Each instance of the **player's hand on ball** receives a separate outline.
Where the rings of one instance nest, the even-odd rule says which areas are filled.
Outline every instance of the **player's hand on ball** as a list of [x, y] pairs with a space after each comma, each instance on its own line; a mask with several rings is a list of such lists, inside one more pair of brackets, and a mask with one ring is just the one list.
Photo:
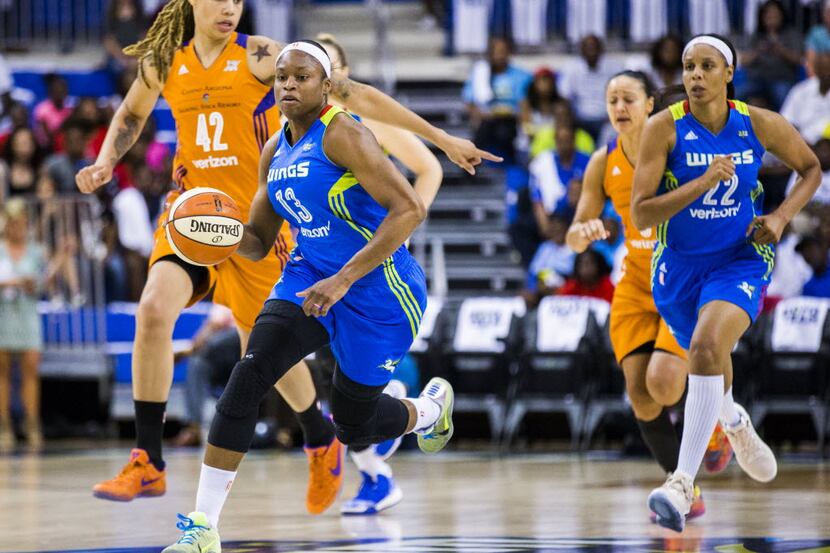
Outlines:
[[748, 227], [746, 233], [747, 236], [752, 236], [752, 241], [761, 245], [778, 243], [787, 224], [783, 217], [775, 213], [762, 216], [755, 217]]
[[333, 305], [343, 297], [348, 291], [351, 285], [342, 278], [337, 275], [332, 276], [319, 281], [312, 286], [296, 294], [299, 297], [305, 298], [302, 305], [302, 309], [307, 316], [320, 317], [326, 316]]
[[727, 181], [732, 178], [735, 173], [735, 164], [730, 156], [719, 156], [714, 158], [709, 167], [704, 174], [703, 178], [707, 185], [707, 189], [717, 186], [720, 181]]
[[605, 228], [603, 222], [599, 219], [593, 219], [580, 223], [575, 223], [574, 227], [578, 230], [580, 237], [590, 242], [600, 241], [608, 238], [610, 234]]
[[75, 179], [79, 190], [83, 193], [91, 193], [112, 180], [113, 168], [111, 165], [95, 164], [81, 169], [76, 175]]

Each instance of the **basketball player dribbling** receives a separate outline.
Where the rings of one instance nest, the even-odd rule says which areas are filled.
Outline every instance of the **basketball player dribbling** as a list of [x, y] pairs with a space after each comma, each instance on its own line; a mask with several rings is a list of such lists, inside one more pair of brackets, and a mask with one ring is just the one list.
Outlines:
[[[258, 154], [273, 131], [280, 125], [272, 91], [275, 57], [282, 45], [262, 36], [245, 36], [235, 32], [243, 7], [242, 0], [171, 0], [159, 14], [144, 39], [124, 51], [139, 59], [139, 74], [113, 119], [96, 163], [80, 171], [75, 179], [81, 192], [90, 193], [111, 180], [114, 166], [135, 141], [161, 94], [170, 105], [177, 125], [178, 142], [173, 175], [178, 188], [168, 196], [167, 207], [182, 191], [198, 186], [216, 187], [232, 195], [246, 219], [257, 185]], [[148, 279], [139, 302], [133, 360], [133, 395], [135, 402], [137, 439], [129, 460], [117, 477], [94, 486], [95, 496], [124, 502], [140, 496], [157, 496], [166, 492], [166, 475], [162, 452], [163, 421], [173, 370], [172, 329], [181, 310], [202, 298], [212, 289], [214, 301], [229, 307], [234, 314], [244, 351], [254, 321], [293, 245], [290, 231], [284, 228], [264, 259], [255, 263], [236, 255], [212, 268], [189, 266], [174, 255], [159, 224]], [[306, 505], [310, 513], [320, 513], [334, 501], [342, 483], [342, 471], [333, 469], [341, 464], [344, 450], [335, 437], [331, 423], [320, 413], [308, 367], [301, 361], [276, 386], [299, 417], [311, 469]], [[451, 160], [472, 174], [482, 159], [500, 160], [469, 142], [443, 133], [375, 89], [346, 80], [334, 81], [332, 93], [354, 112], [409, 129], [440, 147]], [[187, 27], [193, 28], [193, 40], [183, 43]]]
[[259, 184], [239, 252], [256, 260], [267, 252], [281, 226], [288, 220], [301, 229], [296, 249], [257, 319], [244, 356], [237, 364], [219, 402], [210, 430], [193, 511], [186, 517], [179, 514], [181, 535], [164, 553], [220, 553], [221, 548], [218, 526], [220, 515], [252, 436], [256, 420], [256, 407], [267, 390], [298, 360], [330, 342], [336, 361], [331, 397], [332, 414], [338, 437], [346, 445], [371, 445], [415, 431], [420, 449], [430, 454], [440, 451], [452, 437], [453, 389], [445, 379], [431, 378], [418, 398], [398, 399], [383, 393], [398, 363], [415, 339], [426, 304], [426, 282], [422, 269], [403, 244], [426, 216], [424, 204], [382, 150], [371, 132], [341, 109], [328, 104], [327, 95], [331, 88], [331, 62], [322, 47], [314, 41], [301, 41], [289, 45], [278, 55], [275, 94], [287, 121], [282, 131], [267, 142], [260, 161]]

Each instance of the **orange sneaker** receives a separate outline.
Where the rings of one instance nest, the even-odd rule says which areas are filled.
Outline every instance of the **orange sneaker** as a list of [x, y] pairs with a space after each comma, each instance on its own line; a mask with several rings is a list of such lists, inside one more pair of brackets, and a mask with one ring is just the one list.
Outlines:
[[718, 423], [710, 439], [704, 458], [704, 467], [707, 472], [712, 473], [718, 473], [722, 471], [727, 467], [733, 456], [733, 449], [727, 437], [722, 428], [720, 423]]
[[340, 492], [343, 482], [343, 467], [345, 448], [335, 436], [330, 445], [314, 448], [304, 448], [309, 460], [309, 479], [306, 502], [307, 511], [312, 514], [321, 514], [335, 501]]
[[165, 470], [160, 471], [150, 462], [147, 451], [136, 448], [131, 450], [130, 459], [115, 478], [100, 483], [94, 486], [93, 495], [100, 498], [116, 501], [130, 501], [136, 497], [145, 496], [161, 496], [166, 492]]

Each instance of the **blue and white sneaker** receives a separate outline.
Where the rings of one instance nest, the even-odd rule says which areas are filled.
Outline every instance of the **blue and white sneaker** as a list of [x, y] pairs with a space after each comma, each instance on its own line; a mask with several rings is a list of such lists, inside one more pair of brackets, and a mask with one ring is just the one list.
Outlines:
[[[402, 436], [379, 443], [373, 446], [377, 455], [384, 461], [390, 458], [396, 452], [400, 445], [402, 440]], [[401, 399], [405, 398], [407, 392], [406, 387], [400, 380], [390, 380], [383, 392], [388, 395], [397, 399]]]
[[424, 430], [416, 430], [419, 448], [426, 453], [435, 453], [443, 449], [453, 435], [454, 428], [452, 418], [454, 399], [453, 389], [449, 382], [442, 378], [433, 377], [426, 385], [420, 396], [433, 400], [440, 408], [440, 413], [438, 419], [432, 427]]
[[669, 475], [665, 483], [660, 487], [653, 490], [648, 499], [648, 505], [652, 512], [656, 513], [657, 517], [656, 521], [658, 525], [668, 528], [677, 532], [682, 532], [685, 524], [686, 517], [689, 512], [694, 501], [694, 486], [692, 477], [682, 472], [677, 471]]
[[361, 485], [356, 496], [341, 506], [341, 515], [373, 515], [397, 505], [403, 499], [403, 492], [395, 485], [394, 478], [378, 475], [376, 482], [367, 472], [361, 471], [362, 481]]

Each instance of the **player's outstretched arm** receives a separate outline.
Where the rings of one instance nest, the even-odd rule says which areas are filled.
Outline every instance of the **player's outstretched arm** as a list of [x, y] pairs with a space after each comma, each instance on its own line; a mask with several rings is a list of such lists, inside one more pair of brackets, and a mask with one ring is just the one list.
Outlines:
[[607, 147], [603, 147], [592, 154], [584, 175], [581, 192], [573, 222], [569, 228], [566, 237], [566, 242], [571, 249], [578, 253], [585, 251], [592, 242], [608, 238], [609, 234], [603, 223], [599, 218], [602, 213], [607, 197], [603, 187], [603, 182], [607, 158]]
[[378, 141], [386, 151], [398, 160], [415, 175], [414, 189], [428, 210], [432, 204], [442, 183], [443, 175], [443, 170], [438, 159], [414, 134], [408, 131], [369, 119], [364, 119], [363, 123], [375, 136]]
[[775, 211], [767, 215], [756, 217], [747, 229], [747, 235], [752, 234], [752, 239], [759, 244], [778, 243], [785, 227], [800, 210], [811, 200], [821, 183], [822, 175], [820, 164], [815, 154], [806, 143], [796, 129], [783, 117], [778, 113], [750, 106], [750, 115], [753, 127], [765, 148], [797, 173], [798, 177], [791, 191]]
[[142, 60], [146, 82], [139, 77], [133, 82], [126, 96], [113, 117], [101, 149], [95, 164], [84, 168], [76, 174], [76, 184], [82, 193], [91, 193], [111, 180], [113, 171], [118, 162], [136, 142], [161, 93], [162, 85], [158, 82], [156, 70], [150, 66], [147, 60]]
[[667, 220], [689, 205], [709, 189], [717, 185], [719, 181], [731, 179], [736, 167], [730, 157], [717, 157], [703, 175], [668, 192], [658, 196], [657, 191], [665, 170], [668, 156], [674, 145], [674, 124], [669, 110], [664, 110], [646, 123], [640, 147], [640, 152], [635, 170], [632, 190], [631, 215], [633, 224], [641, 231], [651, 228]]
[[380, 147], [371, 131], [348, 116], [338, 114], [329, 125], [323, 143], [324, 152], [335, 163], [349, 169], [371, 197], [387, 210], [387, 215], [366, 245], [353, 256], [335, 275], [320, 281], [296, 295], [304, 298], [303, 309], [307, 316], [325, 316], [331, 307], [347, 293], [352, 284], [377, 267], [400, 247], [426, 216], [426, 210], [418, 196], [401, 173], [395, 167]]
[[[471, 174], [475, 174], [475, 166], [486, 160], [501, 162], [501, 158], [478, 148], [471, 141], [453, 136], [433, 126], [419, 116], [376, 88], [347, 79], [334, 77], [332, 81], [332, 94], [346, 109], [363, 117], [370, 118], [414, 133], [440, 148], [452, 162]], [[275, 61], [284, 45], [278, 42], [262, 36], [250, 36], [247, 47], [249, 66], [255, 77], [265, 84], [273, 85], [275, 74]]]
[[237, 253], [254, 261], [264, 258], [273, 246], [283, 222], [283, 218], [275, 212], [268, 197], [267, 180], [268, 169], [274, 153], [280, 135], [277, 133], [268, 140], [262, 150], [259, 165], [259, 185], [251, 205], [248, 222], [244, 227], [243, 236]]
[[336, 79], [332, 80], [332, 94], [349, 110], [361, 116], [378, 120], [384, 123], [410, 131], [439, 147], [451, 161], [472, 175], [475, 175], [475, 167], [485, 160], [500, 162], [503, 158], [478, 148], [471, 141], [453, 136], [434, 126], [389, 96], [373, 87], [347, 79]]

